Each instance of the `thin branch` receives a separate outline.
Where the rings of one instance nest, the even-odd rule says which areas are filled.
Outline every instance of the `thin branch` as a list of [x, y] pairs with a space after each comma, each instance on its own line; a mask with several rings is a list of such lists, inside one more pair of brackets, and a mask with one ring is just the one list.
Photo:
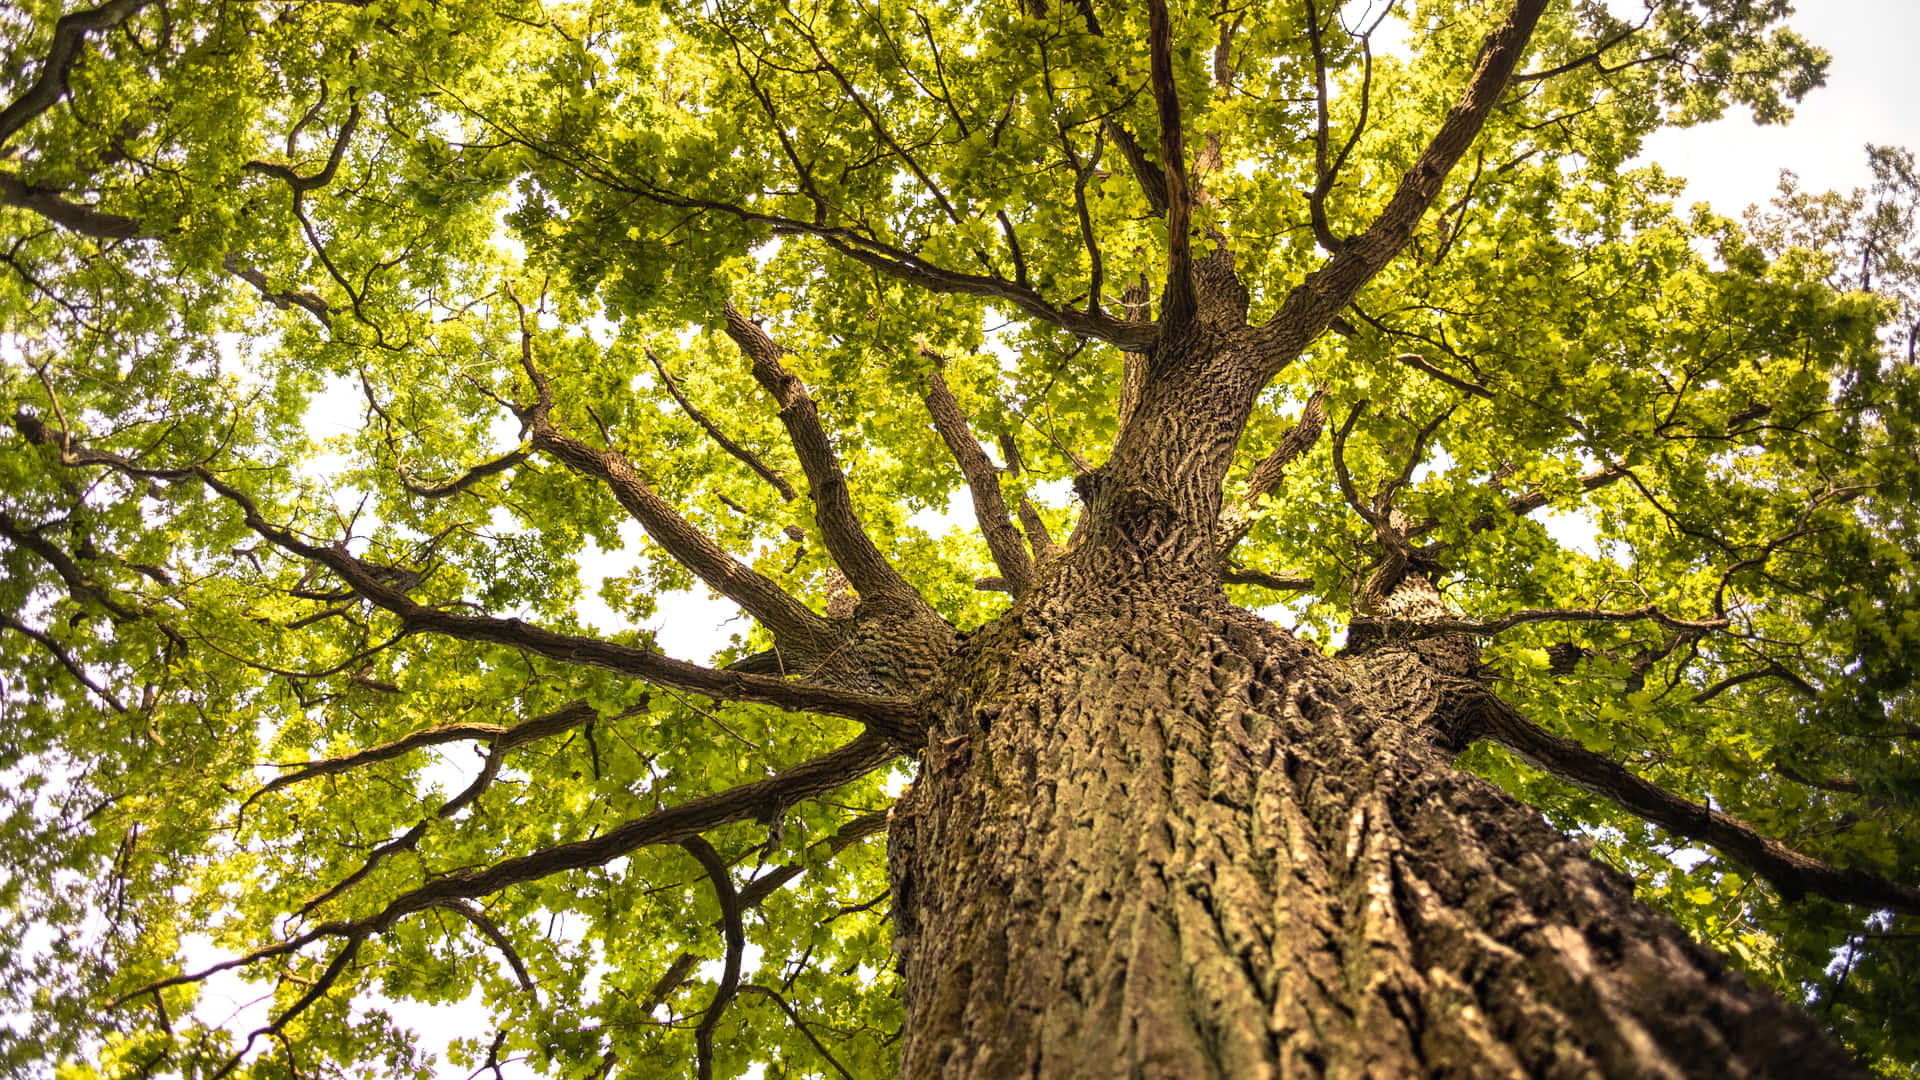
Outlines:
[[[1578, 485], [1580, 493], [1591, 493], [1609, 485], [1627, 476], [1629, 472], [1625, 467], [1614, 465], [1600, 468], [1579, 477]], [[1535, 489], [1509, 499], [1506, 509], [1508, 513], [1518, 516], [1524, 516], [1549, 504], [1554, 496], [1543, 489]], [[1495, 523], [1489, 515], [1471, 521], [1469, 528], [1474, 531], [1483, 531], [1493, 527]]]
[[[1524, 516], [1551, 504], [1558, 495], [1543, 488], [1536, 488], [1508, 499], [1505, 512], [1516, 517]], [[1624, 466], [1612, 465], [1588, 472], [1578, 479], [1578, 492], [1589, 493], [1610, 485], [1627, 476], [1629, 472]], [[1475, 517], [1467, 526], [1469, 532], [1476, 533], [1488, 531], [1499, 523], [1500, 518], [1492, 513], [1485, 513]], [[1438, 528], [1440, 524], [1437, 520], [1428, 520], [1407, 528], [1406, 535], [1410, 538], [1426, 534]], [[1433, 544], [1426, 549], [1430, 555], [1438, 554]]]
[[1867, 790], [1864, 784], [1848, 777], [1835, 777], [1831, 778], [1810, 776], [1781, 761], [1774, 761], [1773, 771], [1781, 777], [1803, 785], [1821, 790], [1844, 794], [1865, 795]]
[[[419, 821], [407, 833], [376, 848], [355, 871], [320, 893], [304, 901], [298, 912], [302, 917], [342, 894], [368, 876], [387, 858], [401, 850], [413, 850], [436, 818], [442, 820], [449, 819], [481, 796], [497, 778], [508, 749], [561, 731], [579, 722], [579, 710], [562, 707], [561, 711], [536, 718], [509, 731], [517, 738], [510, 744], [505, 735], [493, 741], [480, 772], [466, 788], [439, 807], [433, 816]], [[613, 718], [618, 719], [646, 710], [645, 701], [640, 705]], [[584, 710], [588, 721], [595, 717], [591, 710]]]
[[1054, 303], [1034, 291], [995, 275], [968, 274], [929, 261], [913, 250], [879, 239], [858, 227], [803, 220], [756, 210], [745, 204], [682, 195], [646, 181], [597, 171], [513, 129], [499, 128], [504, 136], [612, 189], [670, 207], [726, 215], [744, 223], [767, 226], [777, 234], [803, 235], [816, 239], [834, 251], [869, 268], [929, 291], [999, 301], [1078, 336], [1091, 337], [1124, 348], [1150, 347], [1156, 336], [1153, 326], [1130, 324], [1106, 314], [1090, 315], [1084, 311]]
[[266, 275], [246, 263], [238, 252], [228, 252], [223, 261], [223, 268], [251, 286], [264, 298], [281, 310], [296, 306], [306, 311], [327, 330], [332, 329], [332, 308], [323, 298], [305, 290], [276, 290]]
[[1088, 296], [1085, 310], [1089, 316], [1101, 316], [1101, 298], [1104, 285], [1104, 260], [1094, 227], [1087, 197], [1087, 187], [1097, 171], [1104, 149], [1105, 131], [1096, 128], [1094, 144], [1087, 160], [1082, 162], [1075, 151], [1068, 130], [1063, 122], [1059, 128], [1062, 146], [1075, 177], [1075, 204], [1083, 245], [1089, 260]]
[[1397, 636], [1422, 637], [1451, 633], [1463, 633], [1489, 637], [1522, 625], [1541, 623], [1621, 623], [1649, 621], [1684, 634], [1703, 634], [1728, 628], [1731, 621], [1725, 618], [1699, 620], [1680, 619], [1661, 612], [1655, 605], [1651, 604], [1629, 610], [1566, 609], [1526, 609], [1493, 620], [1443, 619], [1401, 620], [1383, 619], [1355, 620], [1355, 622], [1371, 622], [1388, 628]]
[[1314, 64], [1315, 108], [1314, 146], [1316, 186], [1309, 194], [1310, 219], [1316, 242], [1330, 254], [1339, 251], [1345, 242], [1333, 234], [1325, 210], [1325, 200], [1334, 185], [1338, 170], [1328, 168], [1330, 91], [1327, 74], [1327, 60], [1323, 42], [1320, 16], [1313, 0], [1306, 0], [1306, 27]]
[[1418, 468], [1425, 460], [1428, 445], [1442, 424], [1459, 408], [1457, 402], [1448, 406], [1417, 431], [1404, 458], [1400, 472], [1381, 486], [1377, 491], [1374, 500], [1374, 506], [1378, 512], [1392, 520], [1395, 499], [1400, 491], [1409, 484]]
[[40, 528], [31, 528], [0, 509], [0, 536], [33, 553], [50, 566], [66, 585], [69, 591], [76, 599], [85, 598], [98, 604], [117, 620], [132, 620], [139, 614], [120, 602], [103, 586], [91, 578], [69, 554], [40, 534]]
[[1346, 418], [1335, 431], [1331, 441], [1332, 459], [1337, 483], [1344, 499], [1353, 510], [1372, 527], [1377, 536], [1391, 549], [1404, 549], [1406, 545], [1398, 531], [1392, 528], [1387, 518], [1359, 495], [1345, 460], [1345, 447], [1354, 425], [1371, 403], [1363, 399], [1354, 403]]
[[1496, 396], [1496, 392], [1479, 383], [1460, 378], [1432, 364], [1416, 353], [1398, 353], [1392, 358], [1397, 362], [1421, 372], [1461, 392], [1493, 401]]
[[248, 161], [241, 167], [245, 170], [280, 179], [296, 192], [304, 193], [323, 187], [332, 182], [360, 120], [361, 112], [357, 100], [352, 100], [350, 95], [349, 109], [326, 162], [320, 171], [310, 176], [301, 176], [287, 165], [256, 160]]
[[[829, 837], [811, 844], [809, 848], [827, 847], [829, 860], [855, 843], [883, 832], [887, 827], [889, 810], [879, 810], [853, 818]], [[741, 888], [739, 903], [743, 912], [756, 908], [773, 894], [808, 871], [808, 866], [791, 862], [748, 882]], [[648, 997], [646, 1011], [658, 1006], [690, 976], [700, 961], [700, 956], [690, 951], [681, 954], [657, 980]]]
[[1695, 694], [1689, 703], [1698, 705], [1709, 702], [1723, 693], [1745, 683], [1767, 678], [1778, 678], [1797, 692], [1810, 699], [1818, 699], [1818, 692], [1803, 679], [1776, 661], [1769, 658], [1763, 665], [1757, 668], [1725, 677]]
[[417, 483], [404, 465], [396, 471], [402, 487], [410, 493], [421, 498], [434, 499], [446, 498], [464, 491], [483, 480], [505, 472], [525, 462], [530, 455], [526, 450], [517, 449], [502, 456], [472, 467], [457, 477], [434, 484]]
[[278, 1037], [290, 1023], [321, 998], [339, 980], [351, 963], [364, 939], [364, 935], [350, 935], [319, 978], [313, 981], [304, 994], [268, 1024], [251, 1032], [240, 1050], [234, 1054], [212, 1075], [211, 1080], [216, 1080], [229, 1074], [243, 1061], [257, 1039], [262, 1036]]
[[795, 1028], [803, 1035], [823, 1058], [846, 1080], [853, 1080], [853, 1076], [827, 1049], [802, 1019], [795, 1008], [778, 992], [771, 988], [752, 983], [741, 985], [740, 989], [750, 991], [771, 999], [786, 1015]]
[[686, 397], [677, 382], [651, 348], [647, 347], [644, 351], [669, 393], [684, 413], [706, 432], [724, 451], [745, 464], [776, 490], [783, 501], [790, 502], [797, 498], [797, 492], [785, 478], [766, 464], [760, 457], [731, 439]]
[[925, 377], [923, 399], [938, 431], [962, 473], [971, 495], [977, 521], [997, 568], [1016, 599], [1027, 595], [1036, 586], [1037, 576], [1019, 529], [1013, 524], [1000, 489], [998, 473], [970, 429], [968, 421], [945, 380], [941, 367], [945, 359], [922, 346], [919, 354], [936, 365]]
[[103, 701], [116, 712], [124, 713], [129, 710], [113, 693], [90, 678], [82, 667], [62, 645], [44, 632], [35, 629], [0, 611], [0, 629], [8, 629], [20, 634], [39, 645], [55, 657], [68, 672], [87, 690]]
[[250, 795], [240, 809], [271, 793], [319, 776], [340, 774], [377, 762], [399, 757], [414, 750], [456, 741], [484, 741], [492, 748], [508, 750], [565, 732], [598, 716], [585, 699], [575, 699], [556, 709], [511, 726], [479, 723], [457, 723], [425, 728], [385, 743], [300, 765], [294, 771], [276, 778]]
[[1628, 28], [1596, 46], [1592, 51], [1573, 60], [1540, 71], [1516, 74], [1512, 80], [1516, 82], [1529, 82], [1543, 80], [1571, 72], [1585, 66], [1591, 66], [1602, 75], [1612, 74], [1638, 64], [1676, 58], [1672, 51], [1654, 54], [1608, 68], [1600, 59], [1605, 52], [1643, 30], [1658, 9], [1650, 5], [1641, 22]]

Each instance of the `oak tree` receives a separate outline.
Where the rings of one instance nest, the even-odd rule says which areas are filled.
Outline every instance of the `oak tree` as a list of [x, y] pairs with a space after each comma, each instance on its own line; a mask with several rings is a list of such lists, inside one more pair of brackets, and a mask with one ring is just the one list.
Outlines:
[[[566, 0], [17, 0], [0, 15], [0, 272], [6, 433], [0, 461], [3, 1061], [65, 1076], [430, 1075], [396, 1001], [458, 1006], [457, 1066], [566, 1075], [1118, 1076], [1810, 1076], [1911, 1073], [1920, 1057], [1916, 720], [1915, 167], [1902, 151], [1876, 149], [1874, 189], [1782, 198], [1746, 222], [1675, 206], [1677, 181], [1631, 161], [1646, 134], [1741, 108], [1774, 122], [1821, 79], [1825, 56], [1782, 26], [1785, 2], [1426, 0], [1414, 4]], [[660, 609], [688, 589], [739, 609], [727, 648], [693, 656]], [[241, 1017], [212, 1009], [205, 984], [241, 976], [268, 999]], [[314, 403], [346, 401], [354, 422], [329, 436]]]

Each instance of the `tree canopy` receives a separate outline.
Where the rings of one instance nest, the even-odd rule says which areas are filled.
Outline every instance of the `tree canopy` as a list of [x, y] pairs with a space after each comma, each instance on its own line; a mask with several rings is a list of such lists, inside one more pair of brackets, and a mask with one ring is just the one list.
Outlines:
[[[0, 778], [0, 1063], [71, 1076], [433, 1074], [390, 1002], [462, 1003], [476, 1021], [451, 1050], [463, 1070], [514, 1062], [547, 1074], [885, 1075], [899, 1027], [882, 832], [920, 741], [907, 672], [879, 672], [862, 613], [921, 604], [963, 636], [998, 618], [1073, 541], [1078, 502], [1129, 414], [1155, 326], [1199, 302], [1190, 281], [1228, 257], [1276, 360], [1234, 452], [1220, 558], [1230, 596], [1333, 651], [1406, 626], [1366, 601], [1384, 567], [1431, 576], [1448, 610], [1412, 632], [1475, 635], [1504, 710], [1462, 760], [1582, 837], [1693, 934], [1813, 1013], [1889, 1076], [1920, 1070], [1920, 768], [1917, 387], [1920, 174], [1905, 151], [1874, 149], [1872, 189], [1821, 196], [1794, 188], [1744, 221], [1675, 205], [1679, 182], [1632, 160], [1647, 133], [1745, 108], [1772, 123], [1821, 80], [1825, 55], [1784, 27], [1785, 2], [1200, 4], [515, 0], [16, 1], [0, 18], [0, 405]], [[660, 598], [686, 588], [719, 595], [749, 616], [719, 656], [679, 656]], [[272, 996], [264, 1012], [230, 1019], [198, 1005], [205, 976], [230, 970]], [[626, 551], [633, 568], [596, 585], [614, 620], [583, 617], [582, 559]], [[305, 422], [314, 401], [353, 401], [354, 429], [323, 438]], [[1403, 48], [1375, 50], [1385, 19], [1408, 27]]]

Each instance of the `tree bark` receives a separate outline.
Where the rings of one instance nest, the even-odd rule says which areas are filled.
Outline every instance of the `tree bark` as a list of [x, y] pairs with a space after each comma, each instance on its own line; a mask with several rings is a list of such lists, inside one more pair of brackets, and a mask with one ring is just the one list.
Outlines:
[[906, 987], [903, 1077], [1605, 1076], [1802, 1077], [1859, 1075], [1804, 1014], [1748, 981], [1632, 897], [1632, 886], [1511, 796], [1453, 767], [1435, 732], [1444, 697], [1417, 660], [1338, 662], [1226, 602], [1196, 604], [1109, 579], [1093, 589], [1071, 556], [1028, 603], [967, 641], [948, 673], [920, 778], [895, 810], [890, 835], [898, 957]]
[[[1861, 1075], [1803, 1013], [1748, 980], [1633, 897], [1633, 886], [1523, 804], [1451, 763], [1488, 701], [1467, 635], [1369, 636], [1337, 659], [1231, 604], [1222, 593], [1216, 549], [1221, 486], [1264, 361], [1237, 322], [1246, 309], [1222, 255], [1195, 261], [1199, 317], [1146, 356], [1146, 386], [1107, 463], [1077, 483], [1087, 505], [1076, 543], [1007, 615], [963, 640], [930, 687], [931, 717], [919, 777], [892, 813], [890, 855], [897, 956], [906, 996], [901, 1075], [911, 1078], [1110, 1077], [1820, 1077]], [[1373, 590], [1383, 611], [1439, 604], [1425, 575], [1403, 568]]]

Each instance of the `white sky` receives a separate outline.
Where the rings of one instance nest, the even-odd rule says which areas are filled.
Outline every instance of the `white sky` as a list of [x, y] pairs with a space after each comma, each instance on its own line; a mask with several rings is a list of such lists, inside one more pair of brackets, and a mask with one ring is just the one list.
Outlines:
[[1892, 144], [1920, 150], [1920, 67], [1914, 60], [1920, 44], [1920, 0], [1817, 0], [1800, 5], [1790, 24], [1833, 55], [1826, 86], [1810, 94], [1787, 127], [1758, 127], [1742, 109], [1715, 123], [1691, 130], [1659, 132], [1649, 140], [1645, 157], [1689, 179], [1688, 201], [1708, 201], [1722, 214], [1737, 216], [1749, 205], [1766, 202], [1774, 192], [1780, 168], [1794, 169], [1806, 190], [1849, 189], [1868, 184], [1865, 144]]

